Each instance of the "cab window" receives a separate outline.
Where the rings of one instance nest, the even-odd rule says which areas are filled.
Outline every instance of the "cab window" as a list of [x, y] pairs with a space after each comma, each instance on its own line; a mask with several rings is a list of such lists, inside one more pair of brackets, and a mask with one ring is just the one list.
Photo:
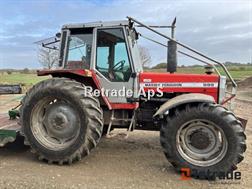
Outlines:
[[131, 70], [128, 53], [124, 36], [123, 29], [121, 28], [117, 28], [115, 29], [98, 29], [97, 32], [97, 40], [96, 63], [96, 69], [108, 79], [112, 81], [128, 81], [131, 75]]
[[65, 63], [65, 68], [72, 69], [89, 69], [90, 67], [91, 54], [92, 40], [92, 33], [83, 33], [79, 34], [75, 32], [72, 32], [68, 40], [68, 54], [66, 64]]

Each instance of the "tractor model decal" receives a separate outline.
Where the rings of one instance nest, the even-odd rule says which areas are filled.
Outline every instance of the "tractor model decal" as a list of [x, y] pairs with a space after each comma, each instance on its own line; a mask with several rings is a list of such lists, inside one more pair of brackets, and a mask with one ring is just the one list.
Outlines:
[[217, 88], [218, 86], [218, 82], [157, 82], [155, 83], [141, 83], [140, 86], [146, 88]]

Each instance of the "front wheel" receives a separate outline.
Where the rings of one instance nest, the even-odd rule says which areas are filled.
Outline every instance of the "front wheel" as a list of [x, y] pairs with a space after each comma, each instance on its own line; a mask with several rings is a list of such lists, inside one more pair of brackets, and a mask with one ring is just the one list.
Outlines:
[[201, 103], [203, 104], [189, 105], [172, 110], [161, 128], [160, 137], [161, 144], [164, 150], [165, 155], [172, 165], [179, 171], [183, 168], [190, 168], [192, 177], [211, 179], [215, 178], [218, 174], [231, 172], [237, 168], [236, 165], [244, 159], [242, 154], [246, 151], [246, 146], [245, 142], [246, 138], [241, 124], [234, 115], [233, 113], [228, 111], [222, 106], [213, 104]]

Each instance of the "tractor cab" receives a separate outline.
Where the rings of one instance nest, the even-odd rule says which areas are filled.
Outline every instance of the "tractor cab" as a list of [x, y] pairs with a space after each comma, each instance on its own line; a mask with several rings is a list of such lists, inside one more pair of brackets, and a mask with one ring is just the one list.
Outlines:
[[59, 56], [59, 66], [65, 69], [94, 69], [98, 71], [107, 79], [111, 81], [128, 81], [132, 73], [135, 72], [133, 63], [133, 59], [138, 72], [143, 70], [138, 56], [138, 52], [132, 52], [138, 50], [135, 48], [136, 39], [133, 34], [136, 31], [129, 27], [129, 21], [117, 21], [115, 22], [99, 22], [84, 24], [72, 24], [64, 25], [62, 28], [60, 40], [61, 42]]
[[[133, 85], [138, 83], [136, 75], [143, 71], [142, 65], [137, 46], [136, 44], [137, 36], [135, 29], [130, 27], [129, 21], [115, 21], [113, 22], [98, 22], [83, 24], [67, 24], [62, 27], [61, 35], [57, 34], [60, 43], [59, 52], [59, 67], [57, 70], [53, 70], [45, 73], [45, 70], [39, 71], [39, 75], [46, 74], [52, 74], [58, 72], [59, 69], [64, 70], [64, 72], [73, 72], [85, 70], [88, 72], [91, 71], [95, 76], [95, 85], [99, 88], [98, 84], [109, 90], [119, 90], [123, 85], [126, 90], [133, 89], [137, 90], [137, 86]], [[117, 103], [127, 103], [127, 97], [121, 97], [107, 96], [108, 100], [110, 104]], [[137, 98], [137, 94], [135, 91], [132, 97]]]

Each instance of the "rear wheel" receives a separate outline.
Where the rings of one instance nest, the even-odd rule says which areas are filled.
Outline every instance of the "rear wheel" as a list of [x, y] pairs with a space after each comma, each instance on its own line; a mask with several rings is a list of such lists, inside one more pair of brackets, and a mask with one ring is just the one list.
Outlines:
[[30, 145], [33, 151], [38, 154], [40, 160], [46, 160], [50, 163], [56, 162], [60, 164], [67, 163], [71, 163], [76, 160], [80, 160], [82, 156], [88, 155], [90, 151], [96, 146], [100, 139], [103, 125], [103, 118], [101, 109], [98, 100], [91, 96], [84, 95], [85, 86], [75, 81], [64, 78], [55, 78], [43, 81], [35, 85], [27, 94], [22, 103], [21, 112], [21, 118], [22, 130], [27, 141]]
[[203, 103], [204, 104], [189, 105], [170, 111], [166, 121], [164, 123], [161, 128], [160, 137], [161, 144], [164, 150], [164, 152], [167, 158], [177, 171], [181, 171], [181, 168], [187, 168], [191, 169], [191, 176], [198, 178], [204, 178], [213, 179], [221, 172], [229, 172], [237, 169], [236, 165], [244, 159], [242, 154], [246, 151], [246, 146], [245, 142], [246, 138], [241, 123], [237, 119], [232, 112], [227, 111], [226, 109], [219, 105]]

